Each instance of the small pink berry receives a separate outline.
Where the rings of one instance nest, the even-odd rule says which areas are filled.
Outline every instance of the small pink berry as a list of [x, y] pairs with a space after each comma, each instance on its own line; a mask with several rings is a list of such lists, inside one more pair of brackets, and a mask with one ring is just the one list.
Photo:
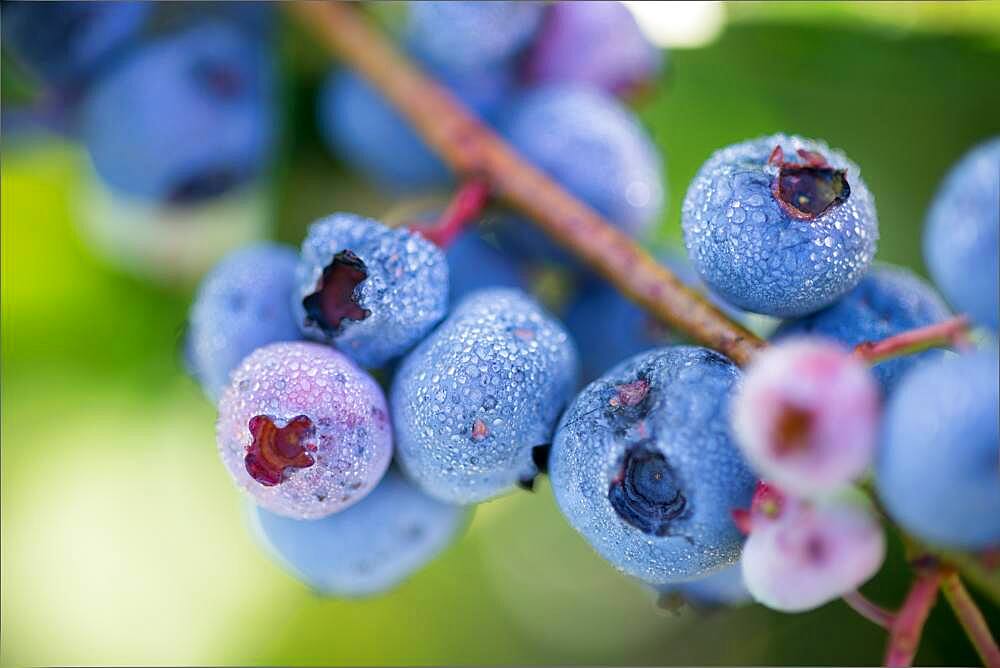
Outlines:
[[879, 408], [879, 391], [876, 381], [865, 364], [834, 343], [816, 339], [797, 339], [778, 344], [760, 354], [750, 366], [734, 401], [733, 424], [737, 441], [751, 463], [763, 477], [792, 493], [806, 497], [828, 493], [849, 483], [863, 473], [871, 463], [877, 439]]
[[789, 612], [805, 611], [818, 607], [855, 589], [872, 577], [882, 564], [885, 554], [885, 541], [883, 529], [871, 513], [865, 498], [859, 493], [854, 492], [818, 501], [808, 501], [784, 496], [776, 512], [758, 513], [752, 511], [751, 530], [744, 547], [741, 561], [745, 584], [756, 601], [773, 609]]

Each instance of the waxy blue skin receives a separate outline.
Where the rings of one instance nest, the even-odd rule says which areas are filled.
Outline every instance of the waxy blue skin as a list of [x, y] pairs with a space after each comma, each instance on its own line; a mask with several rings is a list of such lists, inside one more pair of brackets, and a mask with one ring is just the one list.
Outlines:
[[666, 594], [677, 593], [690, 603], [700, 607], [735, 606], [751, 602], [751, 596], [743, 581], [742, 568], [738, 563], [713, 573], [703, 578], [675, 584], [661, 585], [655, 588], [660, 592]]
[[357, 504], [319, 520], [297, 520], [277, 515], [255, 506], [250, 508], [250, 520], [258, 539], [272, 556], [295, 577], [321, 594], [340, 597], [364, 597], [384, 592], [398, 585], [432, 560], [455, 540], [468, 523], [471, 511], [438, 501], [424, 494], [395, 470], [390, 469], [374, 490]]
[[[682, 225], [688, 254], [700, 276], [715, 293], [733, 305], [752, 312], [787, 318], [799, 316], [824, 308], [854, 287], [863, 277], [875, 255], [878, 227], [874, 200], [860, 177], [860, 169], [842, 154], [817, 141], [779, 134], [738, 143], [714, 153], [700, 170], [687, 191], [682, 210]], [[845, 169], [850, 194], [846, 201], [809, 220], [795, 219], [771, 192], [779, 169], [767, 163], [776, 146], [782, 146], [785, 161], [800, 162], [797, 149], [819, 152], [834, 169]]]
[[88, 83], [126, 47], [134, 41], [154, 7], [154, 3], [142, 2], [4, 2], [0, 14], [0, 22], [5, 50], [9, 48], [28, 69], [45, 82], [65, 93], [72, 93]]
[[[913, 329], [943, 321], [951, 315], [946, 305], [933, 288], [908, 270], [887, 265], [876, 264], [855, 288], [825, 309], [798, 319], [783, 323], [773, 336], [775, 340], [798, 335], [815, 335], [833, 339], [851, 347], [866, 341], [876, 341]], [[885, 395], [889, 394], [908, 371], [921, 363], [940, 357], [943, 353], [938, 349], [904, 356], [873, 365], [873, 371]]]
[[[349, 165], [386, 190], [404, 192], [446, 186], [453, 181], [453, 175], [443, 161], [434, 154], [409, 124], [370, 84], [354, 73], [339, 69], [331, 72], [324, 82], [318, 103], [317, 116], [322, 136], [329, 148]], [[432, 70], [432, 74], [483, 118], [490, 119], [513, 85], [513, 72], [498, 68], [459, 77]]]
[[967, 313], [978, 324], [997, 330], [1000, 325], [1000, 258], [1000, 141], [998, 137], [983, 143], [968, 152], [948, 174], [936, 195], [929, 212], [924, 233], [924, 256], [935, 283], [956, 310]]
[[[749, 507], [757, 479], [744, 461], [729, 432], [729, 401], [741, 374], [732, 362], [708, 349], [691, 346], [672, 346], [642, 353], [621, 363], [582, 391], [561, 418], [549, 460], [549, 471], [557, 503], [571, 524], [601, 556], [618, 569], [651, 584], [677, 583], [708, 575], [738, 561], [743, 537], [731, 519], [732, 509]], [[665, 462], [669, 472], [657, 478], [642, 478], [647, 491], [681, 501], [659, 532], [638, 527], [635, 516], [645, 521], [656, 518], [637, 505], [631, 522], [612, 499], [612, 493], [628, 476], [624, 474], [627, 458], [637, 451], [655, 454]], [[645, 393], [634, 394], [635, 383], [647, 382]], [[622, 392], [632, 386], [633, 394]]]
[[[596, 89], [575, 85], [550, 85], [533, 89], [514, 101], [499, 122], [500, 131], [517, 152], [607, 219], [612, 224], [633, 237], [641, 237], [656, 223], [664, 203], [664, 176], [660, 158], [651, 140], [636, 118], [615, 98]], [[520, 227], [529, 231], [528, 223]]]
[[509, 63], [529, 42], [540, 25], [545, 7], [544, 3], [521, 1], [480, 1], [474, 2], [452, 1], [410, 2], [406, 38], [418, 53], [437, 68], [454, 72], [469, 71], [482, 71]]
[[494, 288], [472, 293], [456, 306], [448, 318], [405, 358], [394, 379], [390, 397], [398, 461], [406, 473], [428, 494], [445, 501], [464, 504], [480, 502], [510, 491], [517, 482], [530, 483], [539, 471], [532, 457], [532, 447], [550, 443], [557, 419], [576, 385], [577, 359], [574, 345], [563, 327], [526, 294], [516, 289]]
[[966, 355], [943, 358], [920, 366], [905, 377], [887, 405], [881, 445], [876, 458], [875, 477], [878, 493], [890, 516], [909, 532], [933, 545], [968, 550], [978, 550], [1000, 545], [1000, 429], [997, 422], [1000, 409], [1000, 360], [995, 347]]
[[208, 397], [214, 402], [228, 383], [231, 372], [245, 357], [258, 348], [273, 342], [299, 340], [301, 336], [289, 303], [294, 286], [295, 269], [299, 257], [293, 249], [273, 243], [263, 243], [236, 251], [223, 258], [202, 281], [191, 308], [187, 344], [187, 363]]
[[574, 82], [597, 87], [616, 95], [626, 94], [651, 81], [661, 68], [662, 52], [646, 38], [631, 11], [619, 1], [591, 1], [587, 2], [563, 2], [550, 4], [526, 60], [525, 69], [531, 84]]
[[491, 238], [480, 234], [479, 229], [473, 228], [465, 231], [446, 248], [446, 256], [448, 261], [450, 282], [450, 303], [457, 303], [466, 296], [481, 289], [495, 287], [508, 287], [526, 290], [528, 286], [528, 281], [523, 267], [519, 266], [511, 255], [503, 250], [500, 245]]
[[209, 22], [146, 44], [108, 73], [91, 92], [83, 107], [82, 134], [95, 170], [106, 183], [121, 194], [171, 204], [192, 203], [242, 185], [259, 175], [267, 166], [274, 143], [274, 116], [269, 59], [266, 50], [233, 25]]
[[[433, 326], [446, 315], [448, 307], [448, 266], [443, 252], [421, 236], [402, 228], [391, 229], [372, 219], [348, 213], [335, 213], [311, 225], [302, 244], [301, 257], [296, 272], [296, 288], [291, 296], [293, 312], [300, 329], [306, 337], [332, 344], [363, 367], [376, 368], [401, 355], [424, 338]], [[358, 284], [353, 293], [357, 306], [370, 312], [368, 316], [358, 320], [344, 319], [338, 331], [331, 333], [310, 321], [302, 300], [315, 292], [324, 270], [340, 251], [351, 250], [365, 265], [368, 276]]]

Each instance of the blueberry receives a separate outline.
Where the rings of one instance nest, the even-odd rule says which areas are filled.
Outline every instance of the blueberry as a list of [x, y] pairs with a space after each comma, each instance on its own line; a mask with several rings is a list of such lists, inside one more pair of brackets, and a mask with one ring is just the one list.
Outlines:
[[[557, 182], [631, 236], [638, 237], [649, 231], [662, 210], [664, 176], [656, 149], [641, 125], [618, 100], [598, 90], [575, 85], [550, 85], [532, 90], [516, 100], [499, 121], [502, 133], [521, 156], [545, 172]], [[515, 234], [530, 230], [529, 223], [523, 222]]]
[[688, 253], [701, 277], [713, 291], [732, 304], [746, 310], [781, 317], [800, 316], [823, 308], [853, 288], [863, 277], [875, 254], [878, 227], [874, 202], [855, 164], [823, 143], [794, 136], [776, 135], [739, 143], [718, 151], [704, 164], [687, 191], [682, 210], [682, 224]]
[[[565, 319], [566, 325], [577, 344], [580, 353], [583, 383], [589, 383], [620, 362], [641, 352], [681, 341], [682, 336], [654, 318], [642, 308], [626, 297], [616, 288], [596, 277], [582, 281], [582, 290], [570, 306]], [[685, 283], [699, 290], [703, 290], [703, 286], [687, 259], [671, 250], [659, 253], [659, 260], [667, 266]], [[708, 294], [710, 300], [732, 317], [739, 320], [745, 316]]]
[[406, 38], [424, 58], [439, 68], [454, 71], [472, 70], [479, 71], [502, 65], [516, 56], [528, 43], [540, 24], [545, 5], [539, 2], [515, 1], [429, 1], [410, 3]]
[[[317, 110], [318, 122], [322, 136], [330, 150], [384, 189], [403, 192], [447, 185], [452, 181], [452, 172], [431, 150], [402, 116], [367, 82], [354, 73], [339, 69], [331, 72], [323, 84]], [[513, 85], [512, 72], [498, 68], [465, 76], [443, 76], [440, 71], [432, 70], [431, 74], [482, 117], [489, 121]]]
[[751, 363], [733, 403], [733, 430], [740, 447], [763, 478], [778, 484], [781, 488], [804, 497], [827, 494], [843, 487], [862, 475], [871, 463], [878, 438], [880, 404], [877, 384], [867, 365], [836, 343], [821, 339], [788, 339], [758, 354]]
[[552, 484], [558, 505], [573, 527], [613, 566], [652, 585], [687, 580], [710, 574], [738, 560], [742, 537], [731, 517], [731, 510], [749, 505], [756, 480], [733, 443], [728, 430], [728, 404], [741, 372], [729, 360], [710, 350], [691, 346], [674, 346], [649, 351], [625, 361], [585, 388], [576, 398], [561, 419], [549, 461]]
[[187, 204], [213, 197], [252, 180], [266, 167], [274, 142], [274, 114], [270, 93], [271, 74], [266, 50], [229, 24], [209, 23], [154, 41], [137, 50], [97, 84], [83, 105], [82, 134], [96, 172], [112, 187], [129, 196], [173, 204]]
[[421, 339], [448, 311], [448, 268], [443, 252], [424, 238], [405, 229], [391, 229], [374, 220], [348, 213], [334, 213], [310, 226], [302, 246], [301, 257], [296, 273], [297, 287], [293, 295], [293, 307], [300, 329], [307, 337], [333, 344], [363, 367], [375, 368], [404, 353]]
[[741, 560], [743, 580], [754, 600], [770, 608], [787, 612], [799, 612], [813, 609], [855, 590], [876, 574], [884, 560], [886, 547], [884, 531], [872, 512], [867, 497], [857, 490], [848, 489], [836, 495], [813, 501], [806, 501], [781, 495], [765, 512], [754, 511], [750, 529]]
[[627, 93], [649, 83], [656, 75], [661, 65], [661, 53], [643, 34], [630, 10], [620, 2], [596, 1], [592, 2], [563, 2], [550, 5], [526, 61], [527, 78], [534, 84], [573, 82], [593, 86], [614, 94]]
[[251, 510], [251, 522], [259, 540], [273, 557], [297, 578], [322, 594], [341, 597], [358, 597], [376, 594], [395, 587], [434, 558], [456, 539], [468, 522], [470, 511], [429, 498], [394, 470], [390, 470], [370, 494], [355, 505], [339, 513], [317, 520], [297, 520], [280, 516], [254, 506]]
[[[899, 267], [876, 264], [854, 289], [823, 310], [782, 324], [774, 335], [774, 339], [779, 341], [790, 336], [813, 335], [830, 338], [852, 347], [866, 341], [877, 341], [910, 329], [926, 326], [947, 319], [950, 315], [948, 308], [932, 287], [907, 270]], [[920, 354], [901, 357], [874, 365], [873, 371], [885, 394], [890, 393], [906, 372], [918, 363], [929, 361], [941, 355], [941, 351], [928, 351]]]
[[657, 591], [668, 596], [676, 594], [697, 607], [736, 606], [749, 602], [751, 598], [744, 582], [740, 564], [734, 564], [703, 577], [688, 581], [656, 586]]
[[392, 453], [392, 433], [384, 395], [375, 381], [338, 351], [320, 344], [305, 342], [281, 342], [258, 348], [238, 366], [220, 400], [216, 436], [223, 463], [238, 484], [261, 506], [274, 513], [298, 519], [316, 519], [344, 509], [366, 496], [386, 473]]
[[497, 288], [473, 293], [458, 305], [446, 321], [406, 357], [393, 382], [391, 401], [400, 462], [406, 472], [430, 495], [453, 503], [475, 503], [506, 493], [517, 482], [529, 483], [539, 470], [532, 456], [533, 448], [550, 442], [554, 425], [575, 384], [577, 359], [574, 345], [562, 326], [525, 294], [518, 290]]
[[290, 307], [290, 297], [293, 291], [297, 254], [290, 248], [275, 244], [263, 243], [228, 254], [203, 280], [191, 308], [188, 337], [189, 362], [193, 374], [200, 382], [206, 394], [215, 401], [229, 381], [230, 373], [247, 355], [262, 346], [273, 342], [298, 340], [301, 336]]
[[513, 260], [491, 236], [481, 234], [478, 229], [469, 229], [461, 234], [446, 250], [450, 280], [450, 302], [456, 303], [471, 293], [485, 288], [496, 287], [527, 288], [528, 282], [524, 269]]
[[954, 308], [968, 313], [975, 322], [996, 330], [1000, 324], [1000, 288], [998, 284], [1000, 244], [1000, 136], [983, 143], [968, 152], [948, 174], [936, 195], [928, 215], [924, 236], [924, 254], [932, 277]]
[[2, 35], [5, 48], [10, 48], [20, 61], [36, 75], [49, 84], [71, 93], [88, 83], [138, 35], [154, 4], [146, 2], [60, 2], [3, 2], [2, 7]]
[[939, 359], [920, 366], [905, 377], [886, 407], [882, 442], [876, 458], [876, 483], [879, 495], [889, 514], [905, 529], [923, 540], [942, 546], [974, 550], [1000, 546], [1000, 425], [999, 357], [995, 348], [971, 354]]

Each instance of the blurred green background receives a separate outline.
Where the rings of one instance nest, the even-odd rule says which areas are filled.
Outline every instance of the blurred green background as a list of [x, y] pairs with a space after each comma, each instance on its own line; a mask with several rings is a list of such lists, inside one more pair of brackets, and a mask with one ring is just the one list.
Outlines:
[[[214, 410], [180, 368], [178, 349], [190, 290], [155, 286], [102, 264], [82, 241], [76, 223], [84, 157], [74, 145], [53, 140], [23, 142], [4, 137], [2, 175], [2, 447], [0, 455], [2, 621], [0, 647], [3, 665], [95, 664], [584, 663], [617, 664], [874, 664], [881, 660], [885, 634], [837, 602], [809, 614], [789, 616], [754, 607], [708, 613], [660, 611], [651, 595], [604, 564], [562, 520], [544, 483], [534, 494], [520, 493], [480, 506], [469, 532], [441, 558], [389, 595], [358, 602], [319, 599], [267, 560], [245, 531], [240, 499], [217, 458], [213, 432]], [[970, 146], [1000, 131], [1000, 5], [993, 3], [748, 3], [726, 7], [726, 28], [711, 44], [672, 51], [660, 85], [637, 108], [665, 155], [670, 198], [657, 242], [679, 243], [679, 200], [697, 168], [716, 147], [780, 130], [824, 138], [858, 162], [876, 199], [882, 227], [878, 258], [923, 271], [920, 240], [924, 211], [946, 169]], [[289, 110], [284, 159], [275, 179], [276, 236], [295, 244], [311, 218], [338, 208], [380, 214], [392, 204], [361, 186], [316, 145], [310, 97], [327, 59], [312, 40], [285, 26], [286, 59], [297, 73], [288, 83]], [[974, 664], [978, 661], [948, 610], [942, 603], [933, 612], [917, 661], [924, 664]], [[865, 592], [889, 606], [900, 602], [909, 579], [896, 541], [889, 561]], [[1000, 626], [998, 608], [983, 602], [993, 628]]]

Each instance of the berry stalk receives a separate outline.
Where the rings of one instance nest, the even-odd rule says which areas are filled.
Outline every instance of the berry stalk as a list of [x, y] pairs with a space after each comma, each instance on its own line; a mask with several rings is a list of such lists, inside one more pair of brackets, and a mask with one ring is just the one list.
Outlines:
[[866, 597], [859, 591], [853, 591], [841, 596], [845, 603], [860, 615], [877, 625], [888, 630], [891, 629], [895, 621], [895, 614], [874, 603]]
[[286, 5], [325, 45], [370, 81], [407, 119], [427, 143], [453, 168], [460, 178], [479, 177], [488, 183], [494, 195], [527, 215], [552, 238], [584, 261], [626, 295], [659, 319], [701, 343], [723, 353], [740, 365], [746, 364], [766, 343], [730, 319], [683, 283], [632, 240], [515, 153], [507, 143], [471, 113], [454, 96], [400, 55], [387, 39], [371, 28], [356, 10], [344, 2], [297, 2]]
[[962, 583], [956, 571], [950, 569], [942, 576], [941, 587], [946, 598], [953, 609], [957, 617], [987, 668], [1000, 668], [1000, 650], [981, 612]]
[[953, 346], [962, 342], [969, 328], [969, 319], [965, 316], [958, 316], [939, 323], [906, 331], [876, 342], [864, 342], [857, 345], [854, 351], [855, 356], [870, 364], [874, 364], [890, 359], [923, 351], [934, 347]]
[[889, 668], [898, 668], [912, 665], [913, 660], [917, 651], [924, 624], [936, 600], [942, 572], [935, 566], [920, 571], [890, 629], [890, 637], [883, 664]]
[[480, 178], [471, 178], [461, 185], [451, 201], [436, 223], [430, 226], [416, 226], [411, 229], [441, 248], [447, 248], [461, 233], [466, 226], [480, 215], [488, 203], [490, 196], [490, 186], [486, 181]]

